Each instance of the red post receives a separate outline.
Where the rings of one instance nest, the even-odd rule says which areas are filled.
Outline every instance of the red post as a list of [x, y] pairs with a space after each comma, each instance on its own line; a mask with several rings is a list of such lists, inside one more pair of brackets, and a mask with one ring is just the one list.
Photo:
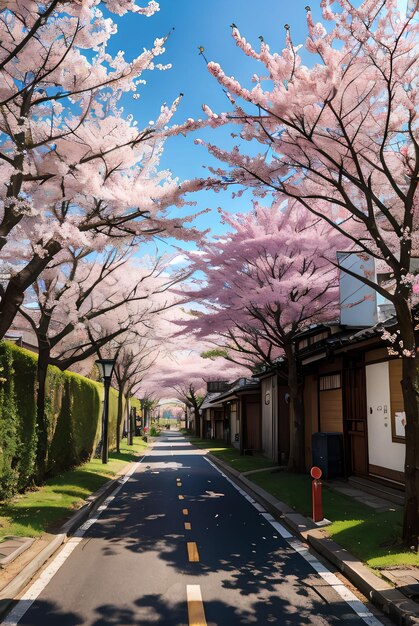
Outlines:
[[314, 466], [311, 470], [310, 474], [313, 479], [312, 484], [312, 518], [314, 522], [318, 522], [323, 520], [324, 518], [322, 506], [322, 483], [320, 479], [322, 475], [322, 470], [318, 467]]

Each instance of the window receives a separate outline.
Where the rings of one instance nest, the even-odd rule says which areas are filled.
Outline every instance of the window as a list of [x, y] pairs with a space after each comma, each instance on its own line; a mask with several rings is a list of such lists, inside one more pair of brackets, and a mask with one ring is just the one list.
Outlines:
[[337, 389], [341, 388], [341, 373], [335, 373], [333, 374], [321, 375], [319, 378], [319, 390], [322, 391]]

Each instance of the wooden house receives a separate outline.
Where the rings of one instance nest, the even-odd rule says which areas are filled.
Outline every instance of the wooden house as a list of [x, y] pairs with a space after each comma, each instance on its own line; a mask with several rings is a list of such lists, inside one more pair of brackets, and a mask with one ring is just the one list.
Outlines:
[[244, 453], [252, 451], [260, 451], [262, 448], [262, 431], [261, 408], [260, 385], [259, 381], [244, 378], [240, 378], [225, 391], [221, 393], [209, 403], [215, 407], [213, 408], [222, 406], [224, 418], [224, 436], [225, 440]]
[[286, 465], [289, 455], [290, 432], [289, 417], [289, 395], [287, 385], [279, 363], [277, 367], [267, 369], [257, 375], [261, 385], [261, 450], [264, 455], [280, 465]]
[[312, 435], [318, 432], [343, 434], [343, 465], [345, 475], [381, 478], [400, 485], [404, 482], [405, 432], [405, 419], [401, 386], [401, 359], [389, 356], [379, 328], [375, 327], [360, 330], [336, 329], [317, 328], [318, 335], [328, 332], [328, 336], [324, 337], [308, 346], [303, 338], [301, 343], [297, 342], [297, 351], [304, 374], [304, 389], [306, 460], [307, 468], [313, 461]]

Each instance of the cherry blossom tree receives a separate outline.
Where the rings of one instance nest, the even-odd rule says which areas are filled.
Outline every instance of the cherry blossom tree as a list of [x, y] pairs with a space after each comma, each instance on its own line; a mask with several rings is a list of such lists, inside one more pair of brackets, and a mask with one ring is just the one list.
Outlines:
[[200, 247], [199, 254], [190, 255], [194, 261], [191, 269], [206, 278], [198, 280], [197, 290], [182, 293], [206, 307], [206, 312], [192, 318], [186, 324], [187, 332], [195, 332], [199, 339], [219, 335], [218, 343], [226, 352], [227, 358], [256, 364], [262, 362], [272, 367], [280, 356], [285, 363], [287, 380], [291, 398], [290, 433], [291, 437], [289, 468], [301, 471], [305, 469], [304, 436], [303, 378], [298, 366], [295, 350], [295, 337], [310, 324], [335, 320], [338, 316], [338, 271], [329, 260], [343, 239], [339, 233], [304, 209], [291, 203], [292, 207], [265, 207], [255, 204], [253, 213], [232, 215], [222, 213], [223, 219], [233, 229], [225, 235]]
[[[205, 395], [205, 376], [204, 369], [206, 365], [205, 360], [199, 357], [199, 353], [187, 349], [172, 351], [166, 344], [166, 350], [160, 353], [152, 371], [145, 378], [144, 387], [147, 391], [147, 395], [151, 395], [160, 399], [174, 396], [192, 408], [194, 414], [195, 434], [200, 437], [200, 421], [199, 408]], [[183, 337], [189, 345], [190, 338]]]
[[[419, 525], [419, 390], [416, 324], [413, 307], [416, 264], [413, 257], [418, 255], [417, 187], [419, 166], [419, 145], [417, 139], [417, 91], [414, 87], [417, 74], [418, 25], [414, 18], [415, 8], [406, 17], [399, 14], [396, 0], [365, 0], [357, 7], [348, 0], [337, 0], [337, 11], [332, 10], [333, 0], [321, 0], [324, 23], [313, 23], [310, 7], [306, 7], [308, 35], [305, 48], [314, 57], [311, 68], [303, 63], [299, 46], [293, 42], [290, 26], [286, 25], [285, 46], [281, 53], [272, 52], [263, 39], [258, 49], [246, 41], [233, 24], [232, 36], [244, 54], [261, 63], [261, 72], [253, 77], [255, 85], [249, 89], [225, 74], [217, 63], [209, 63], [209, 70], [230, 95], [232, 110], [227, 117], [240, 126], [241, 145], [229, 152], [208, 145], [209, 150], [227, 164], [228, 168], [217, 172], [223, 185], [238, 184], [251, 188], [258, 196], [271, 193], [280, 201], [284, 198], [292, 199], [345, 235], [355, 248], [386, 264], [394, 279], [394, 287], [389, 292], [366, 276], [363, 281], [394, 304], [398, 325], [397, 332], [390, 338], [403, 363], [402, 387], [406, 414], [406, 460], [405, 464], [406, 498], [403, 536], [408, 546], [418, 547]], [[258, 153], [244, 147], [246, 140], [261, 147]], [[224, 123], [226, 116], [218, 117], [213, 113], [214, 122]]]
[[124, 116], [120, 98], [131, 93], [135, 98], [146, 71], [167, 68], [155, 61], [164, 51], [166, 37], [156, 39], [152, 48], [129, 62], [121, 51], [114, 56], [108, 53], [108, 44], [117, 27], [109, 11], [121, 15], [127, 12], [150, 16], [159, 8], [154, 0], [143, 9], [132, 0], [65, 2], [54, 0], [11, 0], [2, 4], [0, 11], [0, 175], [0, 249], [2, 253], [2, 276], [7, 279], [0, 289], [0, 338], [4, 336], [24, 299], [24, 292], [66, 246], [89, 247], [93, 250], [103, 250], [112, 240], [135, 236], [140, 241], [157, 234], [192, 240], [197, 234], [194, 229], [185, 227], [194, 217], [174, 213], [169, 217], [168, 207], [185, 205], [184, 193], [201, 188], [201, 181], [186, 181], [181, 184], [159, 166], [168, 124], [180, 101], [181, 96], [170, 106], [163, 105], [155, 121], [140, 129], [132, 116]]
[[67, 250], [66, 257], [56, 267], [45, 270], [26, 295], [31, 307], [20, 307], [20, 313], [38, 337], [37, 383], [38, 447], [39, 466], [42, 471], [47, 443], [47, 425], [45, 421], [45, 387], [48, 365], [54, 365], [63, 370], [95, 355], [106, 345], [124, 338], [128, 345], [128, 336], [133, 333], [145, 335], [153, 317], [175, 301], [177, 297], [165, 293], [183, 277], [176, 275], [170, 277], [165, 271], [166, 265], [162, 258], [150, 261], [130, 258], [130, 248], [119, 251], [111, 250], [101, 258], [94, 259], [86, 258], [81, 251]]
[[[147, 429], [149, 426], [152, 413], [158, 404], [158, 400], [155, 395], [151, 392], [147, 391], [141, 400], [141, 406], [143, 413], [143, 426]], [[143, 387], [140, 383], [140, 389]]]
[[145, 395], [160, 399], [175, 396], [193, 410], [195, 425], [195, 435], [202, 436], [199, 409], [206, 392], [206, 383], [211, 380], [226, 379], [234, 380], [240, 376], [248, 374], [248, 368], [236, 365], [225, 359], [207, 359], [200, 355], [210, 348], [211, 344], [202, 340], [198, 340], [191, 334], [185, 332], [179, 333], [179, 323], [187, 320], [190, 316], [182, 307], [177, 306], [159, 317], [155, 329], [160, 348], [159, 354], [152, 367], [146, 374], [142, 383], [142, 388]]
[[128, 428], [128, 444], [132, 445], [133, 432], [135, 427], [132, 423], [129, 398], [141, 383], [145, 374], [152, 366], [158, 355], [158, 347], [146, 335], [146, 325], [142, 323], [141, 328], [135, 327], [125, 334], [106, 344], [104, 351], [98, 350], [98, 357], [103, 359], [105, 355], [111, 355], [115, 360], [114, 376], [117, 384], [118, 394], [118, 405], [116, 431], [116, 451], [120, 452], [121, 433], [123, 418], [123, 405], [124, 399]]

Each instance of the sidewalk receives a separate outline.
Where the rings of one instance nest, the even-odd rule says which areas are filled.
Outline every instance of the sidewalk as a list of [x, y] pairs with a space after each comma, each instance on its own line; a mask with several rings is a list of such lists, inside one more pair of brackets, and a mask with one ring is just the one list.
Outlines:
[[[389, 616], [398, 626], [419, 626], [419, 604], [409, 598], [394, 587], [376, 575], [366, 566], [346, 550], [331, 539], [327, 537], [325, 532], [310, 519], [298, 513], [247, 478], [252, 472], [241, 473], [213, 455], [208, 451], [211, 461], [216, 465], [228, 476], [233, 479], [243, 487], [273, 515], [292, 530], [298, 537], [308, 543], [314, 550], [325, 558], [347, 577], [350, 582], [367, 598], [385, 614]], [[378, 498], [357, 488], [349, 487], [344, 483], [338, 481], [334, 484], [328, 484], [329, 488], [335, 489], [378, 510], [387, 510], [387, 508], [394, 508], [395, 504], [382, 498]], [[411, 576], [410, 583], [414, 585], [415, 581]], [[403, 572], [406, 580], [406, 572]]]

